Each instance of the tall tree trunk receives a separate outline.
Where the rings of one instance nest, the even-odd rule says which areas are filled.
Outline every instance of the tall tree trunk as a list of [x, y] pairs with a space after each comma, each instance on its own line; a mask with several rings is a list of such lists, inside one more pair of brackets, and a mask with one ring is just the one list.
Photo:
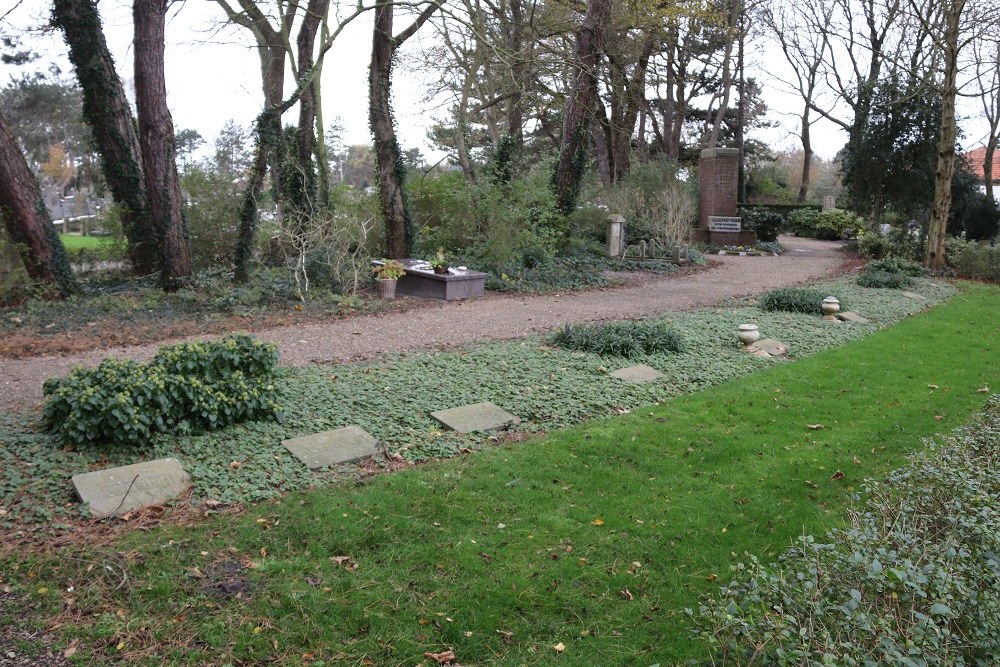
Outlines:
[[943, 12], [944, 31], [943, 40], [943, 57], [942, 104], [937, 166], [935, 176], [935, 190], [934, 203], [929, 223], [927, 243], [924, 262], [927, 267], [933, 269], [943, 269], [946, 261], [945, 244], [946, 231], [951, 205], [951, 187], [956, 165], [956, 148], [957, 130], [955, 112], [957, 85], [960, 28], [966, 0], [953, 0]]
[[801, 118], [802, 127], [801, 138], [803, 149], [803, 162], [801, 174], [801, 183], [796, 199], [797, 203], [803, 203], [806, 201], [811, 181], [811, 164], [813, 155], [813, 151], [811, 146], [810, 107], [806, 105]]
[[993, 163], [998, 143], [998, 139], [997, 135], [991, 133], [985, 147], [983, 168], [985, 192], [990, 199], [995, 202], [993, 177]]
[[611, 16], [612, 0], [588, 0], [587, 9], [584, 19], [575, 32], [575, 44], [572, 62], [574, 69], [571, 91], [566, 104], [559, 157], [553, 179], [554, 190], [559, 207], [565, 212], [571, 212], [575, 206], [582, 174], [581, 153], [584, 144], [590, 107], [597, 88], [597, 71], [604, 33]]
[[412, 227], [404, 197], [403, 188], [405, 170], [395, 132], [391, 108], [391, 71], [394, 59], [393, 30], [393, 5], [387, 0], [380, 0], [375, 11], [372, 52], [369, 76], [369, 119], [374, 141], [377, 167], [376, 172], [382, 213], [385, 225], [387, 254], [390, 258], [404, 258], [409, 256], [412, 242]]
[[161, 282], [165, 290], [177, 290], [180, 281], [192, 274], [181, 204], [181, 195], [176, 168], [174, 128], [166, 100], [166, 90], [164, 74], [165, 16], [168, 0], [134, 0], [133, 9], [135, 36], [135, 79], [140, 141], [145, 185], [149, 196], [149, 211], [160, 243], [161, 259]]
[[391, 73], [396, 49], [419, 29], [441, 5], [442, 0], [429, 5], [410, 26], [396, 35], [392, 35], [394, 6], [392, 0], [377, 0], [375, 11], [371, 60], [369, 74], [369, 117], [375, 148], [376, 172], [386, 233], [387, 254], [391, 258], [406, 258], [410, 253], [414, 233], [404, 192], [405, 170], [396, 136], [391, 107]]
[[17, 248], [30, 278], [53, 284], [64, 297], [76, 290], [67, 254], [52, 224], [42, 198], [40, 188], [4, 118], [0, 115], [0, 217], [9, 236]]
[[604, 105], [598, 100], [595, 106], [595, 122], [591, 125], [596, 160], [600, 179], [604, 186], [609, 186], [615, 181], [616, 164], [614, 154], [611, 149], [612, 141], [612, 129], [606, 114]]
[[[305, 209], [316, 205], [316, 170], [314, 160], [316, 141], [315, 123], [318, 105], [320, 101], [317, 95], [318, 85], [318, 77], [314, 77], [310, 83], [305, 87], [299, 100], [299, 120], [296, 140], [298, 172], [296, 176], [301, 188], [295, 203], [301, 213], [307, 214]], [[315, 47], [315, 39], [321, 22], [329, 7], [329, 0], [309, 0], [297, 37], [298, 79], [301, 80], [314, 66], [313, 54]]]
[[522, 151], [524, 142], [523, 127], [524, 95], [528, 72], [528, 64], [524, 52], [524, 20], [522, 0], [510, 0], [511, 25], [509, 30], [507, 47], [512, 59], [511, 70], [514, 88], [508, 104], [507, 115], [507, 133], [514, 142], [515, 149], [519, 156]]
[[69, 50], [69, 55], [82, 89], [84, 117], [91, 128], [101, 159], [101, 168], [115, 202], [121, 207], [123, 228], [128, 242], [128, 255], [134, 271], [141, 275], [154, 273], [159, 262], [155, 232], [148, 217], [146, 192], [143, 180], [139, 143], [135, 121], [128, 103], [122, 83], [106, 43], [97, 6], [94, 0], [55, 0], [53, 7], [53, 22], [64, 34]]

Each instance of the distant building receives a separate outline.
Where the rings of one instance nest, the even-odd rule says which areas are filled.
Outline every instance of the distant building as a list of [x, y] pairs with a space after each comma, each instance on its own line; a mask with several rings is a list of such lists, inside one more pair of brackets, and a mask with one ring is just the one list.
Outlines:
[[[986, 147], [979, 147], [965, 154], [964, 157], [968, 165], [971, 172], [979, 178], [981, 191], [985, 192], [985, 177], [984, 170]], [[994, 152], [992, 164], [992, 178], [994, 185], [994, 197], [1000, 202], [1000, 147]]]

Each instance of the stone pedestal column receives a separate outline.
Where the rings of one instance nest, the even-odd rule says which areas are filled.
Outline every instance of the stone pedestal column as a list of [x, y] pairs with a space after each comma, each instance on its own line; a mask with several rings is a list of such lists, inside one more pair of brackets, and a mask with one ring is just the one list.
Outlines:
[[615, 214], [607, 216], [606, 237], [606, 249], [608, 257], [618, 257], [622, 256], [623, 246], [624, 224], [625, 220], [623, 216]]

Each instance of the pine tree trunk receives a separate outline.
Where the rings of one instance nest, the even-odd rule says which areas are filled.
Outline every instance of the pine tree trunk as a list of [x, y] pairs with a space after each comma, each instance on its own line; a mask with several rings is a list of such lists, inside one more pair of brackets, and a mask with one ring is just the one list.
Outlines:
[[44, 204], [39, 186], [4, 118], [0, 115], [0, 217], [9, 236], [17, 248], [30, 278], [53, 284], [64, 297], [76, 290], [67, 254], [50, 219]]
[[161, 282], [165, 290], [176, 290], [181, 280], [191, 275], [191, 266], [181, 206], [181, 196], [176, 167], [174, 128], [167, 104], [164, 73], [165, 15], [168, 0], [135, 0], [133, 7], [135, 35], [135, 83], [144, 178], [149, 198], [149, 211], [160, 243], [161, 259]]
[[557, 201], [561, 210], [568, 213], [574, 209], [582, 175], [580, 154], [587, 134], [586, 128], [593, 95], [596, 91], [598, 63], [605, 29], [610, 18], [612, 0], [588, 0], [587, 9], [583, 22], [576, 31], [573, 61], [574, 75], [570, 94], [566, 104], [559, 158], [553, 179], [553, 183]]
[[155, 232], [149, 219], [136, 125], [120, 78], [104, 37], [99, 14], [94, 0], [55, 0], [53, 7], [53, 23], [63, 32], [69, 48], [69, 55], [83, 92], [83, 115], [91, 129], [100, 155], [102, 172], [115, 201], [121, 207], [123, 228], [128, 242], [129, 259], [135, 272], [143, 276], [155, 272], [159, 262]]
[[395, 49], [392, 33], [393, 27], [393, 5], [387, 1], [380, 0], [375, 11], [372, 52], [369, 76], [369, 119], [374, 141], [376, 158], [376, 177], [379, 189], [381, 208], [385, 226], [387, 257], [395, 259], [409, 257], [412, 241], [408, 213], [404, 200], [403, 187], [405, 173], [395, 133], [391, 109], [391, 73]]

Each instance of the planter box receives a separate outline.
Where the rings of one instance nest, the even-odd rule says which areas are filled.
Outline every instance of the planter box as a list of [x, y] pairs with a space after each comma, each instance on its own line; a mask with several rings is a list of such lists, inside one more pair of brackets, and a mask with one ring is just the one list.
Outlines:
[[447, 274], [436, 274], [429, 268], [416, 268], [414, 267], [428, 264], [422, 260], [410, 259], [397, 260], [405, 266], [406, 274], [397, 281], [396, 294], [401, 295], [448, 300], [457, 300], [484, 295], [487, 273], [467, 270], [462, 271], [451, 268]]

